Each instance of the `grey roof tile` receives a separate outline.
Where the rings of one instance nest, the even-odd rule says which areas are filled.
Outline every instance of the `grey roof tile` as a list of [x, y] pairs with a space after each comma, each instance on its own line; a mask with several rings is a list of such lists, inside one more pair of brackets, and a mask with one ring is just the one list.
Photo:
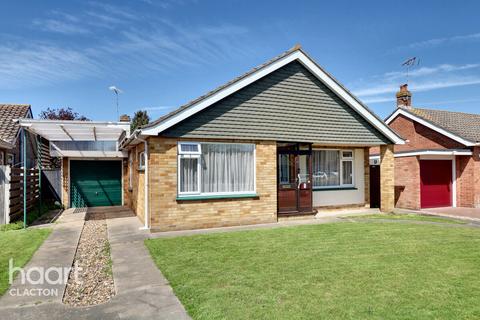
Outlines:
[[464, 139], [474, 142], [480, 142], [480, 114], [474, 114], [442, 110], [437, 110], [418, 108], [414, 108], [406, 110], [420, 117]]

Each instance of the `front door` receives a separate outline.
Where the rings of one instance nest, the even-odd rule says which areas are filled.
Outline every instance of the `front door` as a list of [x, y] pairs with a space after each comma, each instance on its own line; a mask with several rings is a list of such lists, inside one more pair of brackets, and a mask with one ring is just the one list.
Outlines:
[[311, 149], [308, 145], [308, 149], [302, 148], [297, 144], [286, 146], [285, 147], [279, 146], [278, 151], [277, 163], [278, 173], [278, 213], [312, 212], [312, 195], [311, 172]]

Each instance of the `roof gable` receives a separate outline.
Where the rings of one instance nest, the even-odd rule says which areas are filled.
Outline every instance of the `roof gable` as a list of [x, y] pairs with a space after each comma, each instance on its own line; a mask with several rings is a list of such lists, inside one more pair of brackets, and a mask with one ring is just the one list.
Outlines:
[[388, 139], [349, 106], [297, 61], [293, 61], [286, 65], [223, 99], [207, 108], [169, 128], [162, 132], [163, 136], [189, 138], [252, 139], [304, 142], [335, 145], [376, 145], [389, 143]]
[[402, 139], [380, 119], [374, 115], [371, 111], [341, 85], [330, 75], [321, 68], [301, 50], [298, 48], [294, 48], [261, 66], [195, 100], [167, 115], [142, 128], [140, 134], [143, 135], [157, 135], [184, 120], [205, 109], [243, 88], [251, 84], [294, 61], [298, 62], [335, 94], [357, 113], [367, 122], [390, 141], [399, 144], [403, 143]]
[[18, 123], [14, 122], [14, 120], [22, 118], [31, 118], [32, 116], [31, 112], [30, 105], [18, 104], [0, 104], [0, 139], [1, 139], [9, 143], [14, 144], [20, 127]]
[[[388, 125], [400, 115], [404, 116], [433, 130], [445, 136], [466, 146], [473, 146], [477, 144], [480, 138], [480, 133], [477, 132], [480, 127], [480, 115], [466, 114], [464, 113], [414, 108], [407, 110], [403, 108], [398, 108], [385, 121]], [[473, 131], [477, 129], [476, 133]]]

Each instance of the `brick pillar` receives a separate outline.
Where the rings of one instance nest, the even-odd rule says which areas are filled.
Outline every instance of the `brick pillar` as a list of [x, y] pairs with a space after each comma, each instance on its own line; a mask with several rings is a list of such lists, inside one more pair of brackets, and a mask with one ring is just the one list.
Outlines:
[[472, 161], [473, 159], [473, 187], [474, 191], [473, 196], [473, 207], [478, 208], [480, 208], [480, 147], [474, 147], [473, 150]]
[[381, 211], [387, 213], [392, 212], [394, 208], [394, 199], [395, 195], [394, 188], [394, 145], [382, 145], [380, 148], [380, 189], [381, 191], [380, 208]]
[[370, 208], [370, 170], [369, 159], [370, 155], [369, 152], [370, 148], [366, 147], [365, 149], [364, 147], [364, 195], [365, 207]]

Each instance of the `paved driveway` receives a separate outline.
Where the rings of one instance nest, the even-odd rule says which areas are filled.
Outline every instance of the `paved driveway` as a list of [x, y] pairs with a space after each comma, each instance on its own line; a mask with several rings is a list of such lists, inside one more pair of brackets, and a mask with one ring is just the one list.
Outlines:
[[422, 212], [439, 215], [442, 215], [451, 217], [455, 217], [474, 220], [479, 220], [480, 222], [480, 208], [450, 207], [446, 207], [442, 208], [423, 209]]
[[[37, 320], [46, 319], [190, 319], [183, 307], [165, 278], [153, 262], [143, 242], [150, 235], [148, 231], [139, 229], [143, 226], [134, 214], [128, 209], [121, 207], [96, 209], [105, 211], [107, 223], [108, 237], [110, 244], [116, 295], [107, 303], [90, 307], [71, 307], [62, 303], [64, 285], [59, 286], [60, 296], [51, 298], [25, 297], [21, 300], [17, 297], [7, 296], [8, 292], [0, 299], [0, 319], [33, 319]], [[34, 267], [68, 266], [72, 265], [77, 243], [82, 229], [85, 213], [67, 210], [53, 227], [54, 231], [34, 255], [27, 266]], [[19, 286], [20, 290], [25, 288], [18, 283], [14, 283], [12, 287]]]

